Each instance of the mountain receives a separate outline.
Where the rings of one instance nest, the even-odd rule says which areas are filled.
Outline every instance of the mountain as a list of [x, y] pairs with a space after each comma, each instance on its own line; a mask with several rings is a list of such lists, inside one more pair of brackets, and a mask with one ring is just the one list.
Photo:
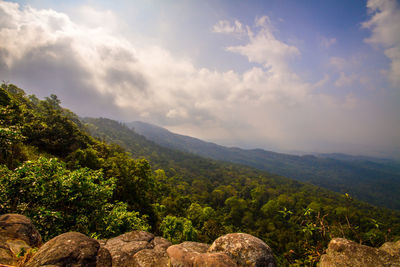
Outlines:
[[338, 153], [332, 154], [322, 154], [298, 156], [279, 153], [258, 149], [247, 150], [234, 147], [226, 147], [191, 137], [173, 133], [163, 128], [143, 122], [135, 121], [126, 124], [138, 133], [162, 146], [199, 155], [217, 160], [221, 160], [246, 165], [301, 181], [311, 183], [341, 193], [347, 193], [358, 199], [368, 202], [375, 205], [395, 209], [400, 209], [400, 163], [387, 159], [362, 156], [352, 156]]

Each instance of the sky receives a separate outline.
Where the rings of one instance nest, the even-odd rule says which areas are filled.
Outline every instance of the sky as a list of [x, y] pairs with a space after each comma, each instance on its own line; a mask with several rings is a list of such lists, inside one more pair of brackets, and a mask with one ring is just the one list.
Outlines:
[[0, 80], [15, 84], [29, 93], [42, 98], [56, 93], [64, 106], [81, 116], [105, 117], [127, 122], [138, 120], [162, 126], [174, 132], [229, 146], [248, 148], [260, 148], [283, 152], [299, 152], [342, 153], [400, 158], [400, 3], [396, 0], [341, 1], [233, 0], [196, 1], [192, 0], [82, 1], [51, 1], [47, 0], [15, 1], [0, 1]]

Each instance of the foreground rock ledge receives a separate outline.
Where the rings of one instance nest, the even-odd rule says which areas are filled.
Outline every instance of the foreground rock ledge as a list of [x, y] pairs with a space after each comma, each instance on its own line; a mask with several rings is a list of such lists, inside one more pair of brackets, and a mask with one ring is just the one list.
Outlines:
[[218, 238], [212, 245], [195, 242], [185, 242], [175, 245], [161, 237], [156, 237], [151, 233], [140, 231], [132, 231], [107, 240], [96, 240], [77, 232], [70, 232], [59, 235], [42, 245], [41, 236], [27, 217], [16, 214], [5, 214], [0, 217], [0, 265], [17, 265], [17, 254], [21, 248], [27, 249], [39, 246], [39, 250], [23, 266], [36, 267], [114, 267], [187, 267], [214, 266], [212, 267], [259, 266], [272, 267], [276, 266], [271, 249], [261, 240], [253, 236], [241, 233], [229, 234]]
[[358, 244], [358, 243], [342, 238], [335, 238], [330, 241], [325, 255], [322, 255], [319, 267], [353, 266], [351, 267], [388, 266], [393, 266], [395, 267], [400, 266], [400, 241], [396, 242], [387, 242], [380, 249]]

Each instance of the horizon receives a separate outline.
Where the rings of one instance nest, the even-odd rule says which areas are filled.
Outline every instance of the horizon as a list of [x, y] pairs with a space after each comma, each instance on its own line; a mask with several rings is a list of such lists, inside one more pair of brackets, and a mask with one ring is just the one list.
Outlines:
[[328, 157], [333, 155], [344, 156], [356, 157], [361, 158], [368, 158], [385, 160], [398, 161], [400, 160], [400, 158], [392, 157], [376, 156], [372, 156], [360, 154], [350, 154], [338, 152], [330, 152], [324, 153], [309, 151], [281, 151], [269, 150], [264, 148], [254, 147], [250, 147], [246, 148], [239, 146], [226, 146], [213, 142], [214, 141], [205, 140], [187, 135], [176, 133], [165, 128], [148, 122], [140, 121], [119, 121], [129, 128], [131, 128], [138, 134], [143, 136], [147, 139], [151, 140], [146, 136], [141, 134], [135, 130], [134, 126], [130, 127], [129, 124], [136, 123], [143, 123], [152, 127], [160, 128], [167, 131], [172, 134], [175, 135], [192, 138], [198, 140], [202, 142], [209, 143], [227, 148], [233, 148], [245, 150], [263, 150], [269, 152], [289, 155], [296, 156], [326, 156]]
[[130, 2], [124, 1], [56, 1], [40, 0], [0, 1], [0, 56], [0, 78], [42, 98], [54, 93], [60, 98], [63, 106], [82, 116], [105, 117], [121, 121], [144, 121], [167, 129], [172, 132], [225, 146], [269, 150], [285, 153], [300, 151], [307, 153], [338, 153], [400, 159], [400, 17], [400, 3], [396, 0], [342, 1], [309, 1], [306, 6], [296, 1], [186, 1], [180, 0], [168, 2], [154, 0]]

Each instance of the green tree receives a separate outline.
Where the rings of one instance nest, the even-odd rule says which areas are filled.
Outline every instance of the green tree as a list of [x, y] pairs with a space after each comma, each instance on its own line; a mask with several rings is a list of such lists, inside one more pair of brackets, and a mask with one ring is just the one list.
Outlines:
[[160, 228], [162, 235], [173, 243], [180, 243], [184, 241], [197, 241], [197, 230], [193, 226], [191, 221], [183, 217], [177, 217], [169, 215], [163, 219], [161, 223]]
[[95, 171], [85, 168], [70, 171], [66, 168], [65, 164], [56, 159], [48, 159], [42, 157], [37, 160], [27, 162], [12, 172], [4, 165], [0, 167], [0, 196], [2, 200], [0, 206], [0, 213], [20, 213], [30, 217], [45, 240], [64, 232], [73, 230], [88, 234], [96, 233], [99, 237], [108, 237], [112, 235], [119, 234], [127, 230], [140, 229], [147, 230], [149, 228], [146, 222], [146, 217], [142, 217], [136, 212], [128, 212], [126, 204], [118, 202], [112, 203], [112, 196], [116, 186], [115, 179], [105, 179], [101, 171]]

